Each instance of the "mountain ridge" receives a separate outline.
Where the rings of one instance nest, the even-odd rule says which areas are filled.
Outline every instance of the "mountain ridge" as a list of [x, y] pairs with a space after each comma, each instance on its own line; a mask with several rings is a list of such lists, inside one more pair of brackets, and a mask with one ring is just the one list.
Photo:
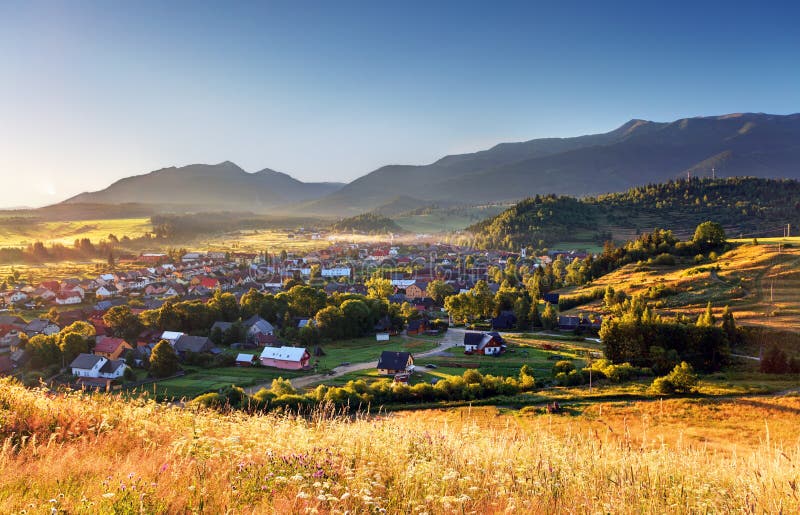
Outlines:
[[[519, 142], [505, 142], [471, 153], [448, 155], [425, 165], [390, 164], [376, 169], [348, 183], [303, 183], [286, 174], [266, 168], [250, 174], [228, 160], [213, 166], [198, 164], [179, 168], [171, 167], [119, 180], [104, 190], [76, 195], [64, 203], [110, 203], [129, 202], [183, 205], [197, 203], [204, 209], [242, 209], [251, 211], [297, 213], [326, 216], [350, 216], [379, 209], [399, 198], [411, 199], [418, 204], [440, 203], [459, 204], [513, 201], [534, 195], [551, 193], [581, 197], [621, 191], [634, 187], [689, 176], [746, 176], [800, 179], [800, 114], [731, 113], [722, 115], [690, 117], [664, 122], [633, 118], [609, 132], [561, 138], [540, 138]], [[158, 186], [142, 187], [142, 181], [156, 181]]]
[[163, 204], [174, 206], [202, 208], [248, 210], [256, 212], [274, 210], [286, 203], [306, 201], [326, 195], [343, 186], [341, 183], [304, 183], [284, 173], [267, 168], [254, 172], [247, 172], [230, 160], [216, 164], [193, 164], [180, 167], [167, 167], [142, 174], [119, 179], [103, 190], [82, 193], [65, 200], [64, 204], [93, 204], [134, 202], [144, 204]]

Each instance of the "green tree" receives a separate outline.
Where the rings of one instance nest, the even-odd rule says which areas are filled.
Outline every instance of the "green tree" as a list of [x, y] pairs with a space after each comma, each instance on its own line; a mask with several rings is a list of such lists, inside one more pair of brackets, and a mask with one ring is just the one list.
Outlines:
[[240, 314], [243, 319], [247, 319], [260, 312], [261, 305], [265, 298], [264, 294], [253, 288], [251, 288], [248, 292], [243, 295], [240, 300]]
[[538, 328], [543, 327], [543, 324], [540, 312], [538, 306], [539, 303], [538, 300], [531, 303], [530, 315], [529, 318], [530, 322], [530, 326], [534, 328]]
[[735, 321], [733, 314], [730, 310], [729, 306], [725, 306], [722, 316], [722, 328], [728, 338], [729, 343], [731, 346], [736, 345], [739, 341], [739, 336]]
[[240, 316], [240, 308], [236, 298], [232, 293], [222, 293], [220, 290], [216, 290], [212, 298], [207, 304], [210, 309], [218, 311], [223, 321], [230, 322], [236, 321]]
[[685, 362], [681, 362], [667, 376], [656, 378], [650, 388], [655, 392], [665, 394], [674, 393], [687, 393], [693, 391], [698, 382], [698, 377], [691, 365]]
[[324, 291], [308, 286], [294, 286], [288, 293], [289, 309], [293, 315], [303, 317], [313, 317], [320, 310], [325, 307], [327, 297]]
[[161, 340], [153, 349], [150, 358], [150, 372], [153, 377], [167, 377], [173, 375], [180, 369], [180, 365], [177, 354], [171, 345], [165, 340]]
[[64, 359], [64, 363], [68, 364], [74, 360], [79, 354], [88, 352], [88, 342], [81, 334], [74, 332], [69, 332], [65, 334], [59, 334], [59, 342], [58, 344]]
[[345, 318], [344, 314], [340, 308], [335, 306], [329, 306], [317, 312], [315, 319], [315, 323], [320, 336], [334, 340], [341, 339], [345, 333]]
[[699, 316], [696, 325], [699, 327], [712, 327], [716, 324], [716, 319], [713, 313], [711, 302], [709, 300], [705, 312]]
[[176, 309], [174, 303], [168, 300], [159, 309], [155, 321], [158, 329], [163, 330], [179, 331], [182, 327], [182, 321], [180, 315]]
[[434, 280], [429, 283], [427, 287], [427, 295], [432, 298], [436, 305], [443, 305], [445, 298], [454, 294], [455, 292], [453, 286], [441, 280]]
[[550, 302], [545, 303], [545, 308], [541, 316], [542, 321], [542, 325], [545, 330], [550, 330], [554, 329], [558, 327], [558, 312]]
[[529, 318], [531, 310], [531, 303], [527, 296], [528, 295], [520, 295], [516, 300], [514, 304], [514, 312], [517, 319], [517, 329], [522, 330], [528, 329], [530, 325], [530, 320]]
[[480, 279], [470, 291], [470, 295], [472, 296], [472, 305], [475, 315], [484, 318], [491, 316], [494, 309], [494, 295], [485, 281], [481, 280]]
[[395, 292], [390, 280], [381, 277], [376, 274], [364, 283], [368, 290], [368, 295], [370, 298], [383, 299], [389, 299], [387, 298]]
[[29, 366], [34, 369], [38, 369], [53, 365], [62, 365], [62, 354], [55, 336], [35, 335], [28, 342], [26, 349], [30, 357]]
[[121, 337], [127, 341], [134, 342], [143, 328], [138, 316], [133, 313], [128, 305], [121, 305], [110, 308], [103, 316], [103, 321], [112, 331], [114, 335]]
[[698, 225], [695, 231], [692, 241], [703, 250], [715, 248], [719, 247], [725, 244], [727, 238], [724, 229], [719, 223], [707, 221]]

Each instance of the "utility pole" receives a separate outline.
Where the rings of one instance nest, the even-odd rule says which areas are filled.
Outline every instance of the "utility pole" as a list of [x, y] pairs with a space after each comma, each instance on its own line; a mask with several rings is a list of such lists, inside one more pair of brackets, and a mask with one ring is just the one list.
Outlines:
[[712, 167], [712, 179], [715, 179], [715, 168]]

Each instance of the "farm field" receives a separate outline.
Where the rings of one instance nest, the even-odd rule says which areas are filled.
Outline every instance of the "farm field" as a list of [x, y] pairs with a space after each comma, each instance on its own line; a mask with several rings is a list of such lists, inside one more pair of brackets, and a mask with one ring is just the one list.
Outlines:
[[55, 243], [72, 246], [75, 239], [88, 238], [95, 243], [102, 239], [107, 239], [110, 233], [120, 238], [127, 236], [131, 238], [139, 237], [152, 230], [149, 218], [123, 218], [121, 219], [89, 220], [67, 221], [60, 222], [50, 221], [13, 222], [5, 221], [0, 225], [0, 247], [24, 247], [39, 241], [47, 245]]
[[326, 356], [312, 357], [312, 363], [317, 363], [319, 372], [327, 371], [345, 362], [355, 363], [370, 362], [376, 362], [382, 351], [402, 351], [414, 353], [424, 352], [438, 346], [439, 340], [412, 339], [401, 336], [394, 336], [387, 342], [378, 342], [374, 336], [328, 343], [321, 345]]
[[[742, 244], [721, 255], [713, 262], [698, 265], [686, 263], [675, 266], [647, 266], [627, 265], [581, 288], [561, 289], [562, 295], [585, 294], [596, 288], [612, 287], [630, 294], [647, 293], [650, 288], [666, 288], [665, 292], [652, 299], [658, 311], [675, 314], [680, 313], [696, 315], [710, 302], [717, 315], [728, 305], [733, 312], [738, 324], [768, 327], [772, 329], [794, 331], [800, 330], [800, 249], [796, 246], [785, 247], [759, 241], [758, 245]], [[596, 301], [575, 308], [570, 312], [588, 312], [601, 310], [601, 301]]]
[[234, 385], [243, 387], [261, 383], [266, 383], [280, 377], [287, 379], [300, 376], [305, 373], [262, 367], [229, 367], [204, 369], [195, 367], [184, 367], [187, 371], [186, 376], [165, 380], [143, 386], [139, 389], [155, 394], [156, 398], [163, 399], [188, 400], [210, 391], [214, 391]]

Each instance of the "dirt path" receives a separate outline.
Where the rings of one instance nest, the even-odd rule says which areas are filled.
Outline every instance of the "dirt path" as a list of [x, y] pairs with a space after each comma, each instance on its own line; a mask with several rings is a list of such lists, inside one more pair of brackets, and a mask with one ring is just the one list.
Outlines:
[[[348, 373], [375, 368], [377, 365], [377, 360], [373, 361], [334, 367], [331, 374], [317, 374], [299, 377], [291, 379], [292, 386], [298, 389], [302, 389], [317, 383], [323, 383], [327, 380], [341, 376]], [[413, 354], [415, 360], [439, 354], [448, 349], [461, 344], [463, 340], [464, 329], [456, 328], [450, 328], [444, 335], [443, 339], [437, 347], [425, 352]], [[246, 392], [251, 395], [263, 388], [270, 388], [271, 383], [264, 383], [245, 388]], [[403, 338], [410, 339], [415, 338], [403, 335]]]

